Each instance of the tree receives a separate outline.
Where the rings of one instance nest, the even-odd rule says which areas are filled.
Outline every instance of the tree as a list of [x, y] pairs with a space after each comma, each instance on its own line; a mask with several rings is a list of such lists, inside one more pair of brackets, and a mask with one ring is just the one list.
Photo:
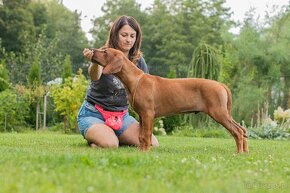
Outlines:
[[[290, 58], [287, 49], [289, 49], [289, 19], [287, 19], [287, 12], [282, 11], [273, 17], [269, 17], [266, 21], [268, 27], [261, 26], [254, 17], [254, 10], [250, 10], [247, 14], [241, 29], [240, 34], [232, 39], [232, 41], [225, 46], [225, 53], [224, 58], [225, 64], [223, 68], [223, 79], [230, 83], [233, 92], [234, 104], [233, 111], [239, 121], [245, 120], [247, 124], [256, 124], [260, 119], [273, 113], [277, 106], [282, 106], [287, 109], [287, 101], [290, 97], [283, 93], [289, 93], [289, 84], [287, 87], [287, 78], [284, 78], [290, 71], [288, 71]], [[265, 115], [261, 115], [261, 112], [265, 112]], [[286, 99], [282, 97], [286, 95]]]
[[[80, 22], [81, 21], [80, 16], [81, 14], [75, 11], [72, 12], [58, 1], [50, 1], [48, 2], [44, 0], [47, 10], [47, 16], [48, 14], [47, 23], [47, 31], [46, 35], [48, 39], [59, 39], [56, 42], [56, 46], [54, 49], [53, 55], [56, 55], [58, 53], [62, 55], [63, 57], [68, 54], [71, 56], [72, 64], [72, 68], [75, 73], [79, 68], [83, 68], [82, 64], [83, 64], [85, 60], [83, 56], [82, 51], [85, 47], [88, 47], [88, 41], [85, 35], [85, 32], [82, 30]], [[62, 75], [59, 73], [58, 77]]]
[[142, 46], [143, 52], [151, 74], [160, 75], [166, 77], [169, 73], [169, 71], [171, 75], [176, 75], [176, 66], [171, 67], [167, 62], [171, 60], [167, 56], [169, 55], [168, 50], [164, 47], [167, 42], [172, 40], [170, 36], [172, 35], [174, 27], [173, 18], [170, 13], [170, 9], [160, 0], [155, 0], [152, 9], [148, 10], [149, 14], [147, 17], [147, 21], [143, 27], [142, 25], [143, 35], [143, 42]]
[[166, 76], [170, 70], [175, 69], [177, 77], [186, 77], [187, 75], [188, 66], [190, 63], [193, 51], [197, 47], [199, 43], [204, 42], [217, 48], [223, 45], [222, 33], [226, 29], [228, 29], [229, 17], [229, 9], [222, 7], [225, 1], [221, 0], [212, 2], [193, 0], [188, 0], [184, 1], [178, 0], [171, 1], [163, 0], [155, 0], [152, 9], [149, 10], [148, 21], [144, 27], [144, 52], [148, 62], [149, 68], [154, 70], [153, 73], [163, 76]]
[[5, 49], [7, 53], [5, 57], [7, 63], [7, 67], [11, 78], [11, 83], [26, 83], [26, 74], [29, 70], [31, 62], [34, 58], [35, 55], [41, 55], [40, 60], [41, 66], [43, 70], [42, 76], [44, 83], [62, 75], [62, 66], [65, 55], [70, 54], [72, 62], [72, 68], [76, 71], [79, 67], [83, 67], [84, 59], [82, 55], [82, 51], [84, 47], [88, 47], [88, 42], [83, 31], [81, 30], [79, 13], [70, 11], [56, 0], [48, 1], [42, 1], [18, 0], [16, 1], [4, 1], [3, 6], [0, 7], [0, 36], [2, 40], [2, 45]]
[[41, 100], [45, 93], [45, 90], [43, 86], [42, 85], [41, 74], [41, 70], [39, 58], [36, 56], [32, 65], [29, 73], [28, 80], [32, 95], [32, 101], [36, 103], [35, 120], [35, 127], [37, 131], [39, 127], [39, 119]]
[[64, 68], [62, 78], [64, 80], [67, 78], [72, 76], [72, 67], [71, 62], [70, 55], [66, 55], [64, 62]]
[[213, 47], [205, 43], [200, 43], [196, 48], [193, 53], [188, 72], [188, 77], [205, 78], [207, 79], [218, 80], [220, 75], [221, 63], [221, 58], [217, 50]]
[[41, 75], [41, 68], [40, 61], [38, 57], [35, 57], [35, 58], [31, 66], [31, 67], [28, 77], [28, 84], [31, 86], [38, 86], [42, 84]]
[[[276, 88], [276, 92], [278, 87], [279, 88], [278, 92], [278, 96], [276, 96], [279, 100], [275, 100], [269, 93], [268, 98], [274, 100], [272, 101], [277, 101], [271, 112], [272, 113], [275, 108], [279, 106], [285, 109], [289, 108], [290, 104], [290, 55], [288, 51], [286, 51], [290, 49], [290, 29], [289, 31], [290, 23], [290, 3], [287, 10], [283, 11], [283, 9], [278, 13], [276, 17], [268, 17], [268, 21], [271, 25], [271, 28], [267, 29], [265, 33], [268, 38], [265, 38], [269, 46], [270, 44], [268, 57], [272, 63], [270, 65], [271, 69], [269, 74], [274, 82], [275, 86], [272, 87]], [[273, 88], [268, 90], [273, 92]]]
[[2, 43], [8, 52], [11, 51], [20, 51], [23, 49], [27, 42], [34, 42], [35, 38], [35, 28], [33, 19], [33, 15], [31, 13], [26, 7], [30, 5], [31, 0], [16, 0], [12, 1], [8, 0], [3, 0], [3, 6], [0, 6], [0, 36], [2, 39]]

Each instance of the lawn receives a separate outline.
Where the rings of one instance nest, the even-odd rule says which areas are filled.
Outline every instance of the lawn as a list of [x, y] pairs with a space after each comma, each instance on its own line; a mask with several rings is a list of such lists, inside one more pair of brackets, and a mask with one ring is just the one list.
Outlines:
[[133, 147], [123, 147], [116, 149], [96, 149], [88, 148], [83, 138], [79, 135], [69, 135], [47, 132], [35, 132], [31, 133], [0, 133], [0, 193], [44, 193], [48, 192], [55, 193], [78, 193], [87, 192], [110, 193], [118, 192], [127, 193], [167, 193], [234, 192], [250, 192], [273, 193], [290, 192], [290, 141], [250, 140], [250, 153], [238, 155], [235, 152], [235, 144], [233, 139], [198, 138], [166, 136], [158, 137], [161, 146], [144, 154]]

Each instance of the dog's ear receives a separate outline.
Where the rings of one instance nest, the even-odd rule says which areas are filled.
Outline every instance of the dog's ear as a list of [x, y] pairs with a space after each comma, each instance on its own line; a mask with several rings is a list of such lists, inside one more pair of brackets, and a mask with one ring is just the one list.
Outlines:
[[121, 71], [123, 62], [122, 63], [122, 59], [117, 55], [115, 56], [112, 58], [111, 57], [111, 61], [105, 66], [103, 70], [103, 74], [113, 74], [118, 72]]

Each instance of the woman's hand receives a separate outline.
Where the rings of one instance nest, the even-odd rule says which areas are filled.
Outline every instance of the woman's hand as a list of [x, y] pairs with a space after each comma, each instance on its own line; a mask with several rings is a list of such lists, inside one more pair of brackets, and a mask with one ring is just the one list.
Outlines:
[[[88, 72], [91, 78], [91, 80], [94, 80], [95, 81], [99, 79], [102, 73], [102, 70], [103, 68], [97, 64], [92, 62], [89, 67], [88, 70]], [[91, 61], [93, 56], [93, 50], [86, 48], [83, 51], [83, 56], [89, 61]]]
[[90, 61], [92, 60], [93, 54], [93, 50], [91, 50], [87, 48], [86, 47], [83, 51], [83, 54], [86, 59]]

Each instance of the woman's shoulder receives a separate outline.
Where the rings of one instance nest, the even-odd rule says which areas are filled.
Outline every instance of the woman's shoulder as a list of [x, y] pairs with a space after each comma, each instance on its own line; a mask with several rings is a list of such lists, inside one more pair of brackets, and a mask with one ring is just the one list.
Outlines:
[[143, 56], [140, 56], [139, 60], [138, 61], [138, 67], [146, 73], [149, 73], [148, 67]]

